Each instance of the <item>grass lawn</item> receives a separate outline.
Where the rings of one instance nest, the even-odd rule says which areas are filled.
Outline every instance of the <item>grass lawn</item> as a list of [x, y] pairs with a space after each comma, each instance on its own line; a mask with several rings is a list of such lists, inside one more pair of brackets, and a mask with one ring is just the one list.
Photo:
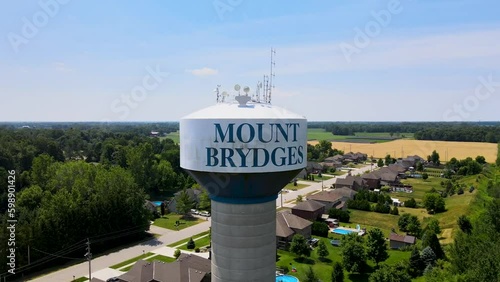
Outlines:
[[339, 170], [337, 170], [333, 173], [329, 173], [329, 174], [337, 176], [340, 176], [346, 174], [348, 173], [345, 171]]
[[333, 176], [322, 175], [322, 177], [318, 177], [317, 175], [314, 175], [314, 181], [301, 179], [298, 179], [302, 181], [315, 183], [322, 182], [322, 180], [325, 181], [329, 179], [333, 178]]
[[426, 192], [429, 192], [434, 187], [437, 191], [442, 189], [440, 183], [445, 179], [437, 177], [430, 177], [426, 180], [415, 178], [410, 178], [400, 181], [404, 184], [411, 185], [413, 186], [413, 193], [406, 193], [402, 192], [394, 193], [390, 193], [391, 197], [401, 199], [399, 200], [404, 201], [413, 197], [417, 202], [422, 202]]
[[303, 184], [297, 183], [297, 187], [296, 185], [295, 187], [293, 183], [288, 183], [283, 189], [291, 190], [294, 191], [299, 190], [303, 188], [310, 186], [306, 184]]
[[390, 234], [392, 228], [398, 230], [398, 223], [399, 216], [387, 214], [357, 210], [350, 210], [350, 223], [341, 223], [341, 226], [346, 227], [356, 228], [356, 225], [359, 224], [361, 228], [365, 228], [368, 230], [375, 228], [379, 228], [383, 231], [385, 236], [388, 237]]
[[84, 277], [80, 277], [80, 278], [75, 279], [70, 282], [81, 282], [88, 281], [88, 278]]
[[173, 143], [179, 144], [180, 138], [179, 131], [175, 131], [177, 132], [172, 132], [168, 134], [164, 137], [160, 137], [160, 141], [167, 138], [171, 139], [175, 142]]
[[161, 255], [157, 255], [157, 256], [152, 257], [146, 260], [150, 262], [156, 261], [159, 261], [167, 263], [174, 262], [176, 260], [175, 258]]
[[124, 266], [132, 263], [142, 259], [150, 256], [154, 254], [150, 252], [147, 253], [136, 257], [135, 257], [117, 264], [110, 266], [110, 268], [115, 269], [119, 269]]
[[[311, 253], [310, 257], [302, 260], [295, 257], [295, 255], [286, 251], [278, 250], [278, 257], [279, 259], [277, 263], [277, 267], [286, 267], [290, 272], [287, 274], [295, 276], [301, 281], [304, 281], [306, 270], [312, 265], [313, 270], [321, 281], [330, 281], [333, 262], [341, 262], [341, 249], [338, 247], [334, 247], [330, 244], [329, 239], [324, 238], [320, 238], [320, 240], [324, 241], [330, 254], [325, 261], [320, 261], [316, 251], [317, 247]], [[385, 264], [394, 264], [401, 260], [408, 259], [410, 255], [410, 252], [406, 252], [389, 250], [389, 257]], [[358, 274], [350, 275], [345, 271], [345, 281], [367, 281], [368, 279], [369, 273], [361, 275]], [[368, 260], [369, 272], [372, 271], [375, 264]], [[296, 268], [297, 272], [291, 272], [292, 266]]]
[[[207, 236], [195, 239], [193, 237], [194, 243], [195, 241], [195, 248], [201, 248], [210, 245], [210, 236], [207, 235]], [[187, 244], [183, 244], [182, 246], [178, 247], [178, 249], [187, 251]], [[191, 250], [189, 251], [195, 251], [193, 250], [195, 249]]]
[[[176, 247], [180, 245], [185, 244], [189, 241], [190, 238], [186, 238], [186, 239], [181, 240], [168, 245], [166, 246], [171, 247]], [[209, 234], [209, 231], [205, 231], [191, 237], [195, 240], [198, 238]]]
[[[183, 218], [183, 216], [181, 215], [170, 213], [158, 218], [154, 221], [153, 225], [160, 227], [169, 229], [174, 230], [180, 230], [194, 225], [202, 222], [204, 221], [200, 219], [195, 217], [189, 217]], [[177, 229], [175, 226], [175, 223], [178, 219], [180, 222], [180, 224]]]

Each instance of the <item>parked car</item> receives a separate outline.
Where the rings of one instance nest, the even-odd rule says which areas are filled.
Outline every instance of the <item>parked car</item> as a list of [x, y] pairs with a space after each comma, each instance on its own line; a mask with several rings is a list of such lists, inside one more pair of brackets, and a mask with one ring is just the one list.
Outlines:
[[210, 212], [206, 211], [202, 211], [198, 213], [200, 214], [199, 215], [203, 216], [210, 217]]
[[192, 209], [190, 210], [191, 214], [196, 215], [200, 214], [199, 213], [199, 211], [195, 209]]

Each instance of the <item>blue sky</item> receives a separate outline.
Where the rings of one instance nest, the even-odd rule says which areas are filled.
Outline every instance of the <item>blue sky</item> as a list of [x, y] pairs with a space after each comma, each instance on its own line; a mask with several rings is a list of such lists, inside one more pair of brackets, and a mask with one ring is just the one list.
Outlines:
[[248, 0], [146, 1], [41, 0], [37, 1], [3, 1], [0, 13], [0, 96], [1, 100], [0, 121], [172, 121], [215, 102], [213, 90], [217, 84], [230, 91], [236, 83], [254, 88], [263, 75], [269, 73], [270, 47], [276, 48], [275, 86], [272, 103], [304, 115], [310, 120], [355, 121], [452, 121], [500, 120], [500, 22], [498, 1], [457, 0], [323, 1], [252, 1]]

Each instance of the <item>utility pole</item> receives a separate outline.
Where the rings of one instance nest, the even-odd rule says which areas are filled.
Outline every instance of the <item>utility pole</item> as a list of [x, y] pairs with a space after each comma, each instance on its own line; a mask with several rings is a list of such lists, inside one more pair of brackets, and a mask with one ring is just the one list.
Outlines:
[[87, 259], [89, 263], [89, 280], [90, 282], [92, 278], [91, 275], [91, 261], [92, 257], [90, 245], [90, 241], [88, 237], [87, 240], [87, 249], [86, 247], [87, 253], [86, 252], [85, 256]]
[[281, 207], [283, 207], [283, 191], [282, 189], [280, 193], [281, 195]]

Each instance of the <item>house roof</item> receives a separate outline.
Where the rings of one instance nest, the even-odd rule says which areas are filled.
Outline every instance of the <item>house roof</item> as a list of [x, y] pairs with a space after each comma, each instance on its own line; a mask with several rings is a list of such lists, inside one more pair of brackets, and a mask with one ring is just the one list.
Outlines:
[[291, 208], [295, 210], [309, 211], [313, 212], [318, 210], [325, 207], [324, 206], [324, 205], [316, 201], [312, 200], [306, 200], [308, 201], [301, 202]]
[[293, 229], [298, 229], [300, 230], [306, 228], [313, 223], [289, 212], [278, 212], [276, 215], [276, 236], [281, 237], [288, 237], [294, 234]]
[[367, 174], [363, 174], [361, 177], [364, 179], [377, 179], [377, 180], [381, 178], [373, 173], [369, 173]]
[[158, 261], [152, 262], [141, 260], [135, 263], [133, 267], [126, 273], [118, 277], [122, 282], [168, 282], [201, 282], [205, 276], [211, 272], [211, 261], [207, 259], [194, 255], [183, 254], [174, 262], [170, 263], [166, 263]]
[[342, 198], [345, 197], [349, 198], [353, 198], [354, 196], [357, 192], [351, 189], [346, 187], [341, 187], [343, 188], [337, 188], [333, 190], [327, 191], [323, 191], [316, 194], [311, 195], [307, 196], [308, 200], [312, 200], [328, 202], [332, 202], [332, 203], [336, 202]]
[[349, 186], [353, 186], [354, 182], [354, 177], [348, 175], [344, 178], [337, 178], [335, 184], [336, 185], [342, 185]]
[[414, 236], [406, 235], [399, 235], [395, 233], [391, 233], [390, 236], [390, 240], [393, 241], [401, 242], [410, 244], [414, 244], [416, 239]]
[[394, 172], [401, 173], [406, 171], [406, 168], [404, 166], [397, 164], [390, 164], [387, 168], [392, 171]]

